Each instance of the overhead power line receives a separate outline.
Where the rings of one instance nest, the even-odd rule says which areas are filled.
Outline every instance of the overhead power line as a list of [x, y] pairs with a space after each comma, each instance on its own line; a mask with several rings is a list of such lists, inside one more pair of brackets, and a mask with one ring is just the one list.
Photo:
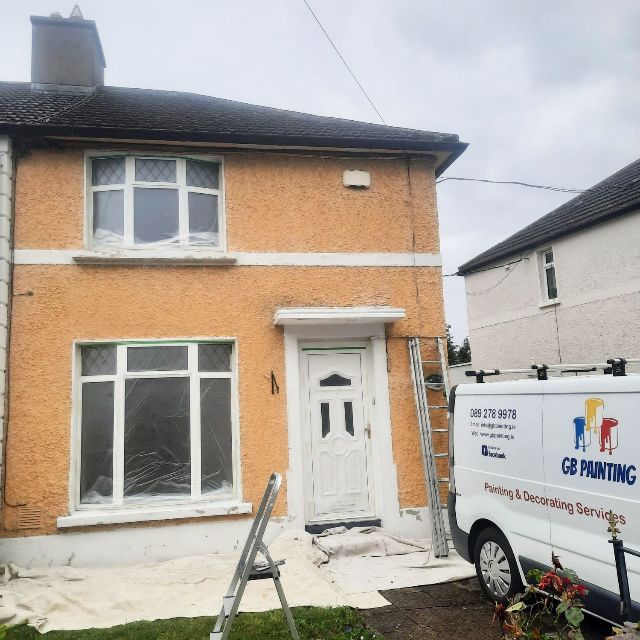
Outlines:
[[307, 0], [303, 0], [309, 11], [320, 28], [335, 51], [345, 66], [355, 82], [375, 112], [383, 124], [387, 125], [380, 112], [375, 105], [370, 97], [341, 53], [309, 4]]
[[553, 186], [532, 184], [519, 181], [505, 181], [485, 179], [458, 177], [446, 177], [436, 181], [437, 185], [442, 182], [451, 180], [456, 181], [462, 181], [477, 182], [495, 184], [502, 184], [523, 186], [525, 187], [541, 189], [565, 193], [583, 193], [590, 190], [585, 190]]

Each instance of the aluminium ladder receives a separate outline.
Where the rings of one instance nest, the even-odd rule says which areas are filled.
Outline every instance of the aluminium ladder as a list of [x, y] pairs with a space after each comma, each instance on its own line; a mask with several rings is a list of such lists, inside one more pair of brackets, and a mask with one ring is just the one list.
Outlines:
[[[284, 561], [274, 562], [271, 557], [267, 548], [262, 539], [273, 509], [279, 490], [282, 476], [278, 473], [273, 473], [270, 478], [228, 590], [223, 599], [222, 607], [218, 616], [213, 630], [209, 635], [210, 640], [227, 640], [231, 632], [231, 628], [238, 611], [243, 594], [248, 581], [266, 579], [272, 579], [279, 597], [290, 634], [294, 640], [300, 640], [297, 630], [280, 581], [280, 573], [278, 568]], [[266, 563], [255, 563], [258, 551], [264, 556]]]
[[[444, 349], [441, 337], [432, 338], [438, 359], [423, 360], [421, 350], [421, 339], [417, 337], [408, 339], [411, 370], [422, 449], [425, 478], [429, 503], [429, 511], [431, 523], [432, 545], [435, 557], [447, 557], [449, 552], [439, 488], [439, 483], [447, 483], [449, 478], [438, 478], [437, 471], [436, 458], [446, 458], [448, 453], [434, 453], [432, 432], [448, 432], [444, 428], [432, 429], [431, 410], [448, 410], [449, 386]], [[429, 404], [429, 390], [440, 390], [444, 391], [445, 404]], [[437, 382], [424, 381], [424, 365], [432, 368], [436, 366], [440, 373], [435, 374]]]

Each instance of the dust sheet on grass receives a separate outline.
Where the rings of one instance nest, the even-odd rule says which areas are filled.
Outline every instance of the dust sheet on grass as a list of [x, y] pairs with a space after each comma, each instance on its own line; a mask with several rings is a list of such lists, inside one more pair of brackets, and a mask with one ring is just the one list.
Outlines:
[[[53, 567], [27, 570], [10, 565], [2, 567], [1, 580], [0, 623], [11, 624], [27, 623], [41, 631], [110, 627], [135, 621], [217, 615], [238, 559], [238, 554], [212, 554], [143, 565], [102, 568]], [[287, 560], [281, 570], [283, 586], [290, 606], [349, 606], [362, 609], [380, 607], [389, 604], [377, 590], [439, 582], [465, 577], [472, 573], [468, 565], [454, 555], [448, 559], [438, 560], [431, 557], [429, 546], [421, 541], [407, 541], [374, 528], [336, 532], [315, 538], [304, 532], [291, 530], [282, 532], [269, 548], [273, 558]], [[240, 611], [264, 611], [279, 608], [280, 604], [271, 579], [248, 583]]]

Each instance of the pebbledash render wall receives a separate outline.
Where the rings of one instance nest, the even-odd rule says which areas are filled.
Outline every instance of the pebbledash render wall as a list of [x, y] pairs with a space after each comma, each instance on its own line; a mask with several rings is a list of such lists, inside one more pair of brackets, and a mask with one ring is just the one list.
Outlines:
[[[19, 158], [15, 185], [15, 250], [10, 347], [10, 392], [6, 466], [6, 501], [2, 516], [2, 536], [13, 537], [60, 533], [55, 519], [69, 513], [69, 489], [72, 401], [72, 345], [74, 341], [234, 336], [237, 341], [242, 500], [257, 506], [270, 473], [276, 469], [286, 475], [289, 462], [283, 328], [274, 324], [274, 312], [283, 307], [338, 307], [384, 305], [406, 309], [406, 317], [386, 327], [392, 441], [401, 509], [424, 507], [426, 496], [406, 342], [401, 336], [442, 335], [445, 330], [440, 266], [364, 267], [112, 264], [34, 264], [17, 256], [46, 251], [54, 255], [84, 248], [84, 148], [63, 148], [55, 150], [34, 149]], [[223, 154], [228, 252], [299, 252], [433, 254], [437, 263], [439, 244], [433, 167], [428, 160], [386, 159], [342, 159], [241, 152]], [[345, 169], [370, 170], [373, 184], [366, 190], [345, 189], [341, 180]], [[136, 527], [173, 527], [179, 520], [85, 527], [82, 531], [100, 531]], [[31, 510], [32, 528], [19, 529], [21, 510]], [[276, 515], [287, 515], [285, 486], [276, 508]], [[272, 395], [270, 377], [273, 370], [281, 391]], [[242, 516], [217, 516], [199, 521], [231, 521]]]
[[[534, 363], [598, 363], [613, 357], [638, 358], [640, 353], [640, 264], [637, 242], [640, 232], [640, 209], [588, 228], [529, 251], [500, 260], [495, 266], [513, 263], [507, 266], [465, 274], [470, 339], [474, 368], [522, 368]], [[557, 303], [543, 301], [539, 259], [540, 252], [553, 250], [558, 294]]]

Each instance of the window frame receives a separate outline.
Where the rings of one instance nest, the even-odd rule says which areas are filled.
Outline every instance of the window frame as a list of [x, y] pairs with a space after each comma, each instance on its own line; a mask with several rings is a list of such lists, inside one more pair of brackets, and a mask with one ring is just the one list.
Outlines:
[[[541, 306], [551, 305], [559, 303], [559, 293], [555, 253], [553, 247], [549, 246], [542, 250], [538, 251], [538, 255], [539, 275], [541, 291]], [[555, 281], [556, 295], [554, 298], [549, 297], [549, 289], [547, 281], [547, 271], [553, 268]], [[546, 262], [546, 257], [550, 252], [552, 255], [552, 261], [549, 263]]]
[[[153, 251], [160, 255], [172, 251], [184, 252], [203, 251], [212, 254], [226, 254], [226, 228], [224, 174], [224, 157], [217, 155], [195, 154], [176, 154], [157, 152], [149, 153], [105, 150], [103, 151], [86, 151], [84, 161], [84, 185], [85, 203], [84, 246], [88, 249], [98, 251]], [[176, 189], [178, 193], [178, 226], [181, 237], [189, 230], [188, 208], [188, 193], [192, 192], [218, 196], [218, 246], [191, 244], [182, 240], [178, 243], [161, 245], [153, 243], [137, 244], [133, 241], [134, 217], [134, 191], [136, 187], [141, 188]], [[123, 229], [127, 244], [100, 244], [94, 242], [93, 227], [93, 193], [97, 191], [113, 191], [123, 189], [124, 203]], [[142, 182], [135, 179], [135, 159], [145, 159], [176, 160], [176, 182]], [[125, 157], [125, 183], [116, 185], [92, 185], [92, 161], [96, 159], [116, 158]], [[219, 165], [218, 189], [186, 186], [186, 160], [214, 163]]]
[[[101, 512], [144, 511], [152, 507], [182, 507], [192, 505], [214, 505], [218, 503], [238, 502], [242, 500], [238, 384], [238, 351], [236, 338], [210, 338], [165, 340], [79, 341], [73, 342], [73, 363], [71, 467], [69, 490], [70, 513]], [[124, 484], [124, 458], [125, 380], [132, 378], [166, 378], [184, 377], [190, 379], [190, 435], [191, 457], [191, 496], [161, 497], [125, 502], [123, 498]], [[82, 385], [87, 381], [95, 382], [114, 382], [114, 439], [113, 462], [113, 502], [109, 504], [81, 503], [81, 442], [82, 420]], [[233, 485], [230, 493], [203, 495], [200, 491], [201, 475], [200, 404], [200, 379], [230, 379], [230, 387]], [[127, 347], [149, 347], [154, 346], [188, 346], [188, 366], [186, 370], [172, 371], [127, 371]], [[116, 346], [116, 374], [89, 376], [82, 376], [81, 347], [101, 345]], [[207, 343], [231, 344], [230, 372], [198, 372], [198, 345]]]

